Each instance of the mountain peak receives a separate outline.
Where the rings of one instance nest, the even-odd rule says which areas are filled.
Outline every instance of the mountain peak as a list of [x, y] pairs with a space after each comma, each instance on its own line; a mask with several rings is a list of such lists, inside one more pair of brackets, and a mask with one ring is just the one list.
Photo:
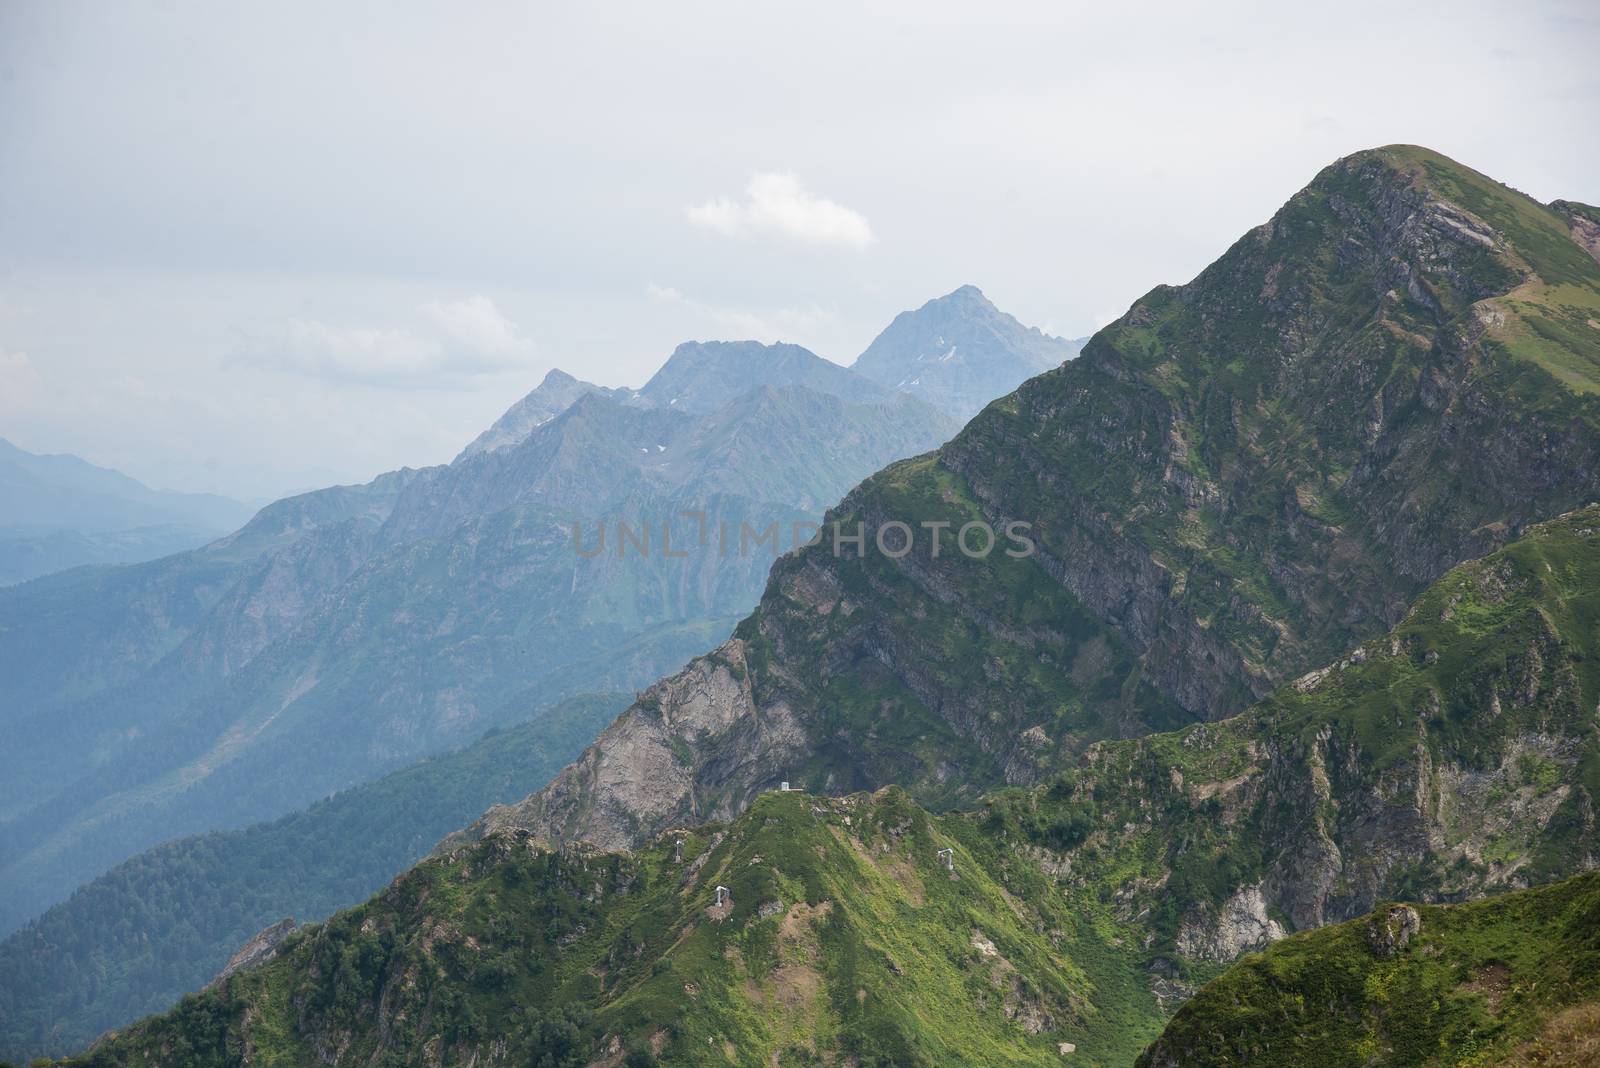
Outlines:
[[754, 363], [792, 361], [801, 363], [825, 360], [804, 347], [786, 342], [767, 343], [754, 340], [692, 340], [678, 344], [658, 374], [674, 365], [700, 365], [744, 360]]
[[763, 386], [799, 385], [859, 403], [885, 399], [888, 393], [874, 383], [798, 345], [787, 343], [768, 344], [749, 341], [693, 341], [680, 344], [662, 367], [638, 393], [644, 403], [696, 412], [711, 412], [741, 394]]
[[1591, 324], [1600, 318], [1600, 227], [1590, 213], [1566, 201], [1547, 204], [1433, 150], [1416, 145], [1390, 145], [1354, 153], [1327, 166], [1257, 234], [1281, 247], [1282, 271], [1303, 269], [1312, 255], [1327, 255], [1326, 246], [1283, 240], [1291, 232], [1332, 234], [1321, 203], [1333, 209], [1333, 219], [1347, 231], [1360, 212], [1384, 221], [1379, 229], [1362, 237], [1391, 247], [1395, 255], [1419, 262], [1408, 277], [1386, 276], [1394, 294], [1384, 315], [1405, 295], [1443, 318], [1470, 316], [1495, 344], [1519, 359], [1539, 366], [1572, 393], [1600, 394], [1600, 335]]
[[968, 283], [960, 286], [945, 296], [930, 300], [927, 304], [962, 303], [970, 303], [992, 309], [996, 308], [978, 286]]
[[537, 387], [512, 406], [492, 425], [462, 451], [453, 462], [459, 462], [470, 457], [514, 445], [524, 440], [533, 430], [554, 418], [583, 396], [595, 393], [611, 395], [627, 391], [609, 389], [576, 378], [558, 368], [551, 368]]
[[914, 311], [901, 312], [859, 357], [852, 369], [897, 391], [914, 395], [966, 421], [990, 401], [1009, 393], [1024, 380], [1074, 357], [1082, 344], [1054, 337], [1023, 324], [994, 305], [976, 285], [966, 284], [947, 294], [930, 300]]

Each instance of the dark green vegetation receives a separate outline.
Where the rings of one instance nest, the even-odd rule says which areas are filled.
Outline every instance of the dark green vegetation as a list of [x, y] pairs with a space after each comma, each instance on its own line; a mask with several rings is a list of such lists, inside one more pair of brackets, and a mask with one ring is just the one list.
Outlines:
[[[1600, 396], [1553, 372], [1553, 357], [1518, 341], [1520, 326], [1560, 302], [1600, 299], [1600, 265], [1572, 235], [1567, 216], [1425, 150], [1397, 146], [1339, 160], [1186, 286], [1157, 288], [1089, 342], [1080, 357], [991, 404], [937, 453], [893, 465], [859, 486], [829, 516], [846, 526], [949, 521], [936, 557], [928, 534], [904, 557], [825, 544], [778, 560], [759, 606], [723, 648], [653, 689], [612, 727], [589, 755], [509, 818], [550, 838], [623, 845], [675, 821], [734, 814], [763, 788], [787, 777], [828, 792], [899, 783], [931, 805], [967, 800], [996, 785], [1038, 783], [1093, 742], [1226, 717], [1398, 623], [1417, 594], [1452, 566], [1495, 549], [1528, 525], [1600, 499]], [[955, 550], [956, 530], [967, 520], [1032, 523], [1032, 556], [974, 561]], [[1562, 349], [1573, 368], [1600, 355], [1600, 327]], [[615, 770], [649, 763], [663, 770], [648, 797]], [[708, 685], [721, 695], [715, 708], [695, 703]]]
[[[576, 692], [635, 689], [719, 641], [756, 600], [775, 549], [723, 556], [681, 512], [702, 509], [708, 530], [777, 527], [787, 545], [792, 521], [811, 518], [874, 467], [940, 442], [955, 428], [949, 418], [795, 347], [750, 345], [720, 347], [714, 368], [696, 375], [703, 347], [677, 352], [664, 370], [682, 385], [712, 379], [707, 410], [567, 388], [568, 408], [548, 420], [446, 466], [383, 476], [369, 485], [321, 491], [271, 505], [239, 533], [199, 551], [128, 568], [79, 570], [0, 592], [0, 729], [8, 741], [8, 774], [0, 784], [0, 933], [12, 929], [119, 860], [170, 836], [257, 823], [524, 718], [534, 707]], [[608, 528], [604, 553], [580, 558], [573, 549], [574, 522], [592, 549], [598, 523]], [[649, 553], [619, 546], [618, 523], [648, 534]], [[842, 397], [802, 383], [842, 380], [866, 395]], [[665, 556], [661, 531], [670, 522], [675, 554]]]
[[1581, 1067], [1600, 1052], [1600, 874], [1592, 873], [1557, 884], [1464, 905], [1383, 908], [1368, 917], [1294, 937], [1237, 964], [1180, 1009], [1161, 1037], [1137, 1062], [1143, 1068], [1194, 1068], [1294, 1064], [1314, 1068], [1368, 1068], [1508, 1064]]
[[0, 943], [0, 1058], [71, 1053], [105, 1031], [164, 1008], [211, 980], [246, 939], [285, 916], [313, 922], [363, 900], [430, 851], [441, 837], [492, 804], [515, 800], [549, 780], [628, 700], [624, 696], [574, 697], [522, 724], [492, 732], [477, 743], [346, 791], [271, 823], [230, 832], [214, 832], [163, 844], [122, 863]]
[[[1036, 500], [1042, 564], [1138, 649], [1147, 680], [1206, 718], [1219, 718], [1397, 621], [1416, 592], [1454, 563], [1482, 553], [1526, 523], [1558, 514], [1600, 496], [1600, 397], [1568, 391], [1538, 366], [1511, 357], [1490, 326], [1495, 299], [1550, 275], [1600, 297], [1600, 265], [1568, 238], [1557, 213], [1427, 150], [1389, 147], [1335, 163], [1186, 287], [1155, 289], [1089, 344], [1082, 359], [997, 403], [940, 454], [941, 463], [966, 476], [988, 512], [1025, 517]], [[1600, 356], [1600, 330], [1573, 357]]]
[[[475, 1056], [509, 1064], [693, 1064], [848, 1063], [889, 1066], [1059, 1064], [1061, 1042], [1077, 1045], [1076, 1063], [1126, 1063], [1154, 1034], [1153, 997], [1088, 973], [1076, 960], [1098, 961], [1104, 934], [1057, 902], [1038, 872], [1005, 886], [994, 880], [996, 846], [962, 818], [932, 818], [897, 790], [830, 800], [799, 794], [767, 794], [731, 827], [708, 826], [667, 834], [636, 854], [550, 853], [519, 833], [496, 836], [418, 866], [371, 902], [290, 938], [280, 956], [125, 1032], [73, 1064], [235, 1066], [302, 1065], [333, 1055], [340, 1063], [473, 1063]], [[940, 848], [953, 850], [953, 874], [939, 860]], [[730, 902], [716, 908], [717, 885], [730, 889]]]

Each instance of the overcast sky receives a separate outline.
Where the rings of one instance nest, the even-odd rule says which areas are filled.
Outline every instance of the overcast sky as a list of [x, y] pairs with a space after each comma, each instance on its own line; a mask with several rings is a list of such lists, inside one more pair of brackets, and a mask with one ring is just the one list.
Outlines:
[[1090, 333], [1155, 284], [1185, 281], [1339, 155], [1388, 142], [1424, 143], [1534, 195], [1600, 201], [1600, 21], [1592, 3], [1169, 4], [578, 4], [0, 3], [0, 435], [34, 451], [71, 451], [159, 486], [256, 497], [445, 460], [554, 366], [607, 385], [640, 385], [679, 341], [720, 337], [794, 341], [847, 364], [897, 312], [970, 281], [1023, 321], [1069, 337]]

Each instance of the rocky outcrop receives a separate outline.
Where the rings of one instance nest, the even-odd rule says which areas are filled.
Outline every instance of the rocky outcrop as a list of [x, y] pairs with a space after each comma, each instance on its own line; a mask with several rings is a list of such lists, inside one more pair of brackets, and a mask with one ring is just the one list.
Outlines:
[[608, 389], [576, 378], [557, 368], [550, 371], [536, 388], [510, 408], [493, 424], [465, 447], [452, 463], [459, 463], [475, 455], [514, 446], [524, 440], [536, 429], [562, 413], [581, 397], [590, 393], [626, 397], [633, 391]]
[[1230, 961], [1246, 952], [1260, 948], [1283, 937], [1287, 933], [1278, 921], [1270, 917], [1261, 884], [1241, 888], [1224, 902], [1215, 918], [1203, 917], [1181, 929], [1176, 938], [1177, 949], [1184, 955], [1197, 960]]
[[1381, 958], [1390, 959], [1403, 952], [1411, 939], [1422, 930], [1422, 921], [1417, 909], [1408, 905], [1395, 905], [1381, 911], [1369, 919], [1367, 926], [1367, 940], [1374, 954]]
[[[642, 830], [728, 819], [743, 809], [756, 794], [786, 779], [791, 761], [805, 749], [806, 736], [788, 709], [779, 703], [756, 712], [744, 642], [734, 638], [709, 655], [695, 660], [687, 669], [654, 685], [603, 732], [579, 761], [567, 767], [548, 788], [517, 805], [492, 807], [479, 822], [445, 841], [445, 849], [509, 828], [535, 829], [555, 844], [580, 839], [601, 848], [623, 848], [636, 843]], [[748, 784], [738, 792], [706, 793], [701, 786], [709, 780]]]
[[261, 965], [277, 956], [280, 947], [284, 940], [298, 928], [296, 922], [292, 917], [281, 920], [259, 932], [234, 953], [225, 966], [204, 989], [210, 989], [220, 984], [235, 974]]
[[1160, 1036], [1134, 1062], [1136, 1068], [1269, 1068], [1298, 1063], [1360, 1064], [1376, 1068], [1451, 1060], [1500, 1065], [1587, 1065], [1595, 1063], [1595, 1021], [1600, 1019], [1600, 992], [1595, 981], [1593, 933], [1600, 918], [1600, 876], [1590, 874], [1481, 902], [1444, 906], [1390, 905], [1351, 923], [1300, 935], [1237, 964], [1212, 981], [1168, 1021]]
[[1089, 1063], [1127, 1062], [1134, 1039], [1122, 1029], [1084, 1027], [1113, 1013], [1139, 1033], [1153, 1022], [1140, 1006], [1117, 1005], [1120, 984], [1107, 984], [1067, 954], [1064, 938], [1076, 919], [1066, 900], [1001, 881], [998, 844], [971, 834], [962, 815], [932, 816], [893, 789], [829, 799], [796, 791], [765, 793], [733, 824], [672, 832], [627, 855], [577, 848], [550, 850], [514, 831], [499, 832], [425, 861], [368, 902], [299, 933], [278, 958], [120, 1033], [78, 1066], [168, 1064], [214, 1064], [513, 1066], [551, 1064], [847, 1063], [969, 1065], [1052, 1063], [1063, 1045], [1081, 1049]]
[[1556, 200], [1550, 206], [1567, 220], [1573, 240], [1598, 261], [1600, 261], [1600, 208], [1571, 201]]

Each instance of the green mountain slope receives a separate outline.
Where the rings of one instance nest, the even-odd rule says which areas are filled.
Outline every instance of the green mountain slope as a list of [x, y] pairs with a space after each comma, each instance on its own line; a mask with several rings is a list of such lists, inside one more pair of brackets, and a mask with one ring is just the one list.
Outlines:
[[[273, 963], [137, 1028], [82, 1063], [139, 1064], [148, 1052], [200, 1041], [195, 1063], [235, 1064], [240, 1049], [281, 1064], [334, 1048], [334, 1062], [465, 1063], [491, 1047], [534, 1059], [542, 1035], [563, 1035], [575, 1064], [643, 1050], [667, 1063], [794, 1063], [854, 1056], [866, 1064], [1057, 1064], [1069, 1042], [1075, 1064], [1128, 1064], [1196, 988], [1239, 957], [1296, 931], [1349, 919], [1393, 898], [1456, 901], [1562, 878], [1600, 866], [1600, 721], [1600, 504], [1532, 527], [1504, 549], [1452, 569], [1424, 593], [1389, 636], [1364, 644], [1233, 718], [1148, 737], [1099, 743], [1043, 786], [1002, 790], [973, 810], [930, 816], [898, 788], [832, 801], [805, 794], [763, 793], [733, 825], [670, 830], [635, 853], [598, 854], [581, 845], [550, 855], [501, 808], [365, 907], [339, 918]], [[1321, 978], [1309, 964], [1296, 982], [1363, 991], [1363, 980], [1337, 968]], [[731, 911], [707, 910], [718, 884], [732, 889]], [[941, 848], [954, 850], [955, 881], [939, 865]], [[1503, 1032], [1522, 1040], [1543, 1015]], [[1551, 931], [1530, 930], [1529, 960]], [[701, 703], [716, 706], [716, 689], [701, 679]], [[638, 764], [635, 777], [650, 782], [658, 769]], [[1310, 997], [1295, 1011], [1322, 1012]]]
[[26, 1059], [79, 1049], [103, 1032], [169, 1006], [187, 991], [198, 989], [219, 972], [244, 940], [286, 916], [314, 922], [366, 898], [431, 850], [439, 837], [491, 804], [513, 800], [541, 785], [628, 701], [625, 696], [605, 695], [574, 698], [466, 747], [348, 790], [269, 824], [175, 840], [140, 854], [99, 877], [0, 943], [0, 1058]]
[[[1077, 946], [1101, 948], [1100, 934], [1054, 900], [1040, 879], [1008, 889], [989, 876], [998, 858], [994, 845], [964, 820], [932, 818], [897, 790], [830, 800], [795, 794], [766, 794], [736, 824], [672, 832], [635, 855], [547, 851], [519, 832], [497, 836], [420, 865], [367, 904], [286, 940], [276, 958], [127, 1031], [72, 1063], [84, 1065], [184, 1064], [265, 1066], [316, 1063], [437, 1063], [621, 1064], [854, 1063], [864, 1065], [1059, 1065], [1063, 1041], [1083, 1050], [1085, 1064], [1128, 1061], [1155, 1030], [1129, 1013], [1098, 1008], [1111, 994], [1074, 962]], [[952, 872], [938, 854], [952, 849]], [[716, 886], [730, 895], [718, 908]]]
[[1223, 964], [1284, 934], [1357, 917], [1385, 900], [1457, 901], [1562, 878], [1600, 865], [1600, 720], [1600, 505], [1534, 527], [1509, 547], [1452, 570], [1426, 591], [1396, 629], [1284, 688], [1240, 716], [1171, 733], [1096, 746], [1044, 788], [1003, 792], [988, 802], [988, 832], [1024, 847], [1030, 863], [1057, 873], [1063, 893], [1114, 916], [1142, 947], [1150, 989], [1176, 999]]
[[1542, 1065], [1580, 1068], [1600, 1053], [1600, 874], [1591, 873], [1556, 884], [1470, 904], [1447, 906], [1390, 906], [1362, 919], [1291, 938], [1234, 966], [1185, 1005], [1138, 1063], [1141, 1068], [1180, 1068], [1297, 1064], [1313, 1068], [1448, 1065]]
[[[779, 560], [760, 605], [726, 646], [651, 690], [599, 739], [596, 749], [516, 812], [499, 816], [553, 839], [621, 845], [676, 821], [729, 815], [783, 777], [829, 792], [899, 782], [930, 803], [944, 804], [1004, 783], [1036, 782], [1093, 741], [1225, 717], [1401, 620], [1411, 600], [1453, 564], [1494, 549], [1530, 523], [1600, 498], [1600, 397], [1550, 372], [1553, 358], [1518, 342], [1520, 324], [1600, 296], [1600, 265], [1569, 231], [1568, 217], [1423, 149], [1393, 146], [1340, 159], [1187, 286], [1155, 289], [1066, 363], [989, 406], [938, 453], [889, 467], [854, 490], [828, 518], [869, 535], [866, 550], [826, 542]], [[973, 560], [955, 549], [958, 528], [975, 521], [1032, 523], [1033, 555]], [[937, 555], [929, 532], [903, 557], [876, 550], [869, 538], [890, 523], [948, 522]], [[1600, 329], [1561, 349], [1575, 368], [1600, 352]], [[649, 765], [657, 772], [643, 788], [624, 769]]]

